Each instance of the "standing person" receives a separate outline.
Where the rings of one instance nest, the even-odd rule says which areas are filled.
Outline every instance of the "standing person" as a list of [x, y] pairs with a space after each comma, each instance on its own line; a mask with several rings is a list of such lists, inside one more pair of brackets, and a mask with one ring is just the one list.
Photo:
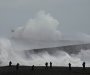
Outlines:
[[71, 63], [67, 64], [69, 65], [69, 70], [71, 70]]
[[85, 69], [85, 62], [83, 62], [82, 67], [83, 65], [83, 69]]
[[52, 68], [52, 62], [50, 62], [50, 68]]
[[36, 66], [32, 65], [31, 70], [34, 70], [34, 67]]
[[19, 67], [19, 63], [17, 63], [16, 68], [18, 71]]
[[48, 66], [48, 62], [45, 63], [46, 69]]
[[9, 65], [11, 68], [12, 63], [10, 60]]

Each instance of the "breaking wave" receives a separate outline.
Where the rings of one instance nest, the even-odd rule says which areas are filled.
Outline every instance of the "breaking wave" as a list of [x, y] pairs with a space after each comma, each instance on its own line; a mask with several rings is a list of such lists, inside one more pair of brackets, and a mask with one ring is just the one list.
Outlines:
[[[6, 65], [8, 65], [8, 62], [11, 61], [12, 61], [14, 65], [15, 64], [18, 62], [22, 65], [44, 65], [45, 62], [49, 62], [52, 61], [53, 63], [53, 65], [60, 66], [68, 66], [69, 61], [74, 66], [82, 66], [82, 62], [85, 61], [86, 61], [88, 67], [90, 65], [90, 61], [89, 60], [90, 56], [89, 53], [90, 55], [90, 50], [80, 50], [79, 53], [76, 54], [72, 53], [74, 54], [69, 54], [66, 52], [62, 50], [61, 52], [61, 50], [55, 51], [57, 50], [53, 50], [55, 53], [51, 55], [51, 54], [48, 53], [48, 51], [46, 51], [38, 53], [31, 53], [26, 51], [29, 50], [41, 48], [56, 47], [56, 46], [69, 45], [68, 42], [66, 45], [66, 42], [61, 42], [62, 38], [62, 34], [61, 33], [59, 29], [58, 31], [58, 28], [59, 22], [55, 19], [49, 14], [47, 14], [43, 11], [40, 11], [34, 18], [30, 19], [26, 25], [18, 28], [14, 31], [12, 37], [10, 38], [1, 38], [0, 41], [0, 64], [1, 66]], [[78, 44], [78, 42], [74, 43], [72, 42], [69, 44]]]

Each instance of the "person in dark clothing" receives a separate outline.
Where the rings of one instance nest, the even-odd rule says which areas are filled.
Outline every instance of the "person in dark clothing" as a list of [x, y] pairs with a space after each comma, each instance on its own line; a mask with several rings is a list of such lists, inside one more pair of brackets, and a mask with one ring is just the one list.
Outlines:
[[46, 69], [48, 66], [48, 62], [45, 63]]
[[19, 63], [17, 63], [16, 68], [18, 71], [19, 67]]
[[83, 69], [85, 69], [85, 62], [83, 62], [82, 67], [83, 65]]
[[12, 66], [12, 62], [10, 60], [9, 64], [10, 68]]
[[34, 70], [34, 67], [36, 66], [32, 65], [31, 70]]
[[52, 68], [52, 62], [50, 62], [50, 68]]
[[69, 63], [69, 70], [71, 70], [71, 63]]

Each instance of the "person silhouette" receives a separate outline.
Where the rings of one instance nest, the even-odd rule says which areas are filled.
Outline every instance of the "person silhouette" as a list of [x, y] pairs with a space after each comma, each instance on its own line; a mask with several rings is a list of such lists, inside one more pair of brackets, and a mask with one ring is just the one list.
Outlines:
[[34, 70], [34, 67], [36, 66], [32, 65], [31, 70]]
[[52, 62], [50, 62], [50, 68], [52, 68]]
[[10, 68], [12, 66], [12, 62], [10, 60], [9, 64]]
[[19, 67], [19, 63], [17, 63], [16, 68], [18, 71]]
[[48, 62], [45, 63], [46, 69], [48, 66]]
[[71, 70], [71, 63], [67, 64], [69, 65], [69, 70]]
[[85, 69], [85, 62], [82, 63], [83, 69]]

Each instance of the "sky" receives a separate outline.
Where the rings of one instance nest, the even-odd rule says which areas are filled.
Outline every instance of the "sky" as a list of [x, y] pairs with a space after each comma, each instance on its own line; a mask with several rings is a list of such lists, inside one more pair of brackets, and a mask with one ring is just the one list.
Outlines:
[[44, 11], [51, 14], [54, 18], [58, 20], [59, 24], [59, 27], [58, 28], [62, 33], [71, 35], [77, 33], [84, 33], [90, 35], [90, 0], [0, 0], [0, 36], [5, 36], [7, 37], [11, 35], [11, 31], [12, 29], [16, 29], [20, 26], [22, 26], [26, 24], [29, 19], [35, 17], [36, 14], [40, 11]]

